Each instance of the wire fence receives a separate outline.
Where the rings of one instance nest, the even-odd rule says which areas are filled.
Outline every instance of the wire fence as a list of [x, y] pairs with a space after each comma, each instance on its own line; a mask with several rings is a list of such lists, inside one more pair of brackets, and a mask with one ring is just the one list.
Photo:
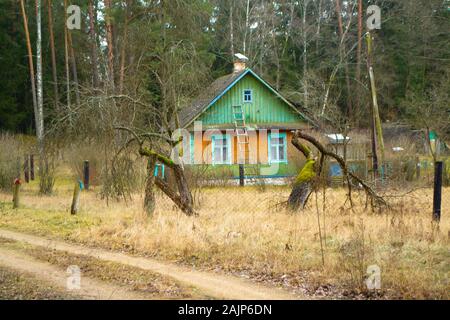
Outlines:
[[[282, 208], [289, 196], [295, 176], [303, 164], [299, 163], [291, 170], [291, 174], [273, 174], [269, 176], [261, 175], [261, 165], [224, 165], [220, 166], [206, 165], [185, 165], [185, 172], [193, 199], [195, 210], [200, 213], [213, 211], [218, 212], [270, 212]], [[406, 157], [402, 159], [387, 160], [377, 180], [373, 180], [370, 161], [349, 161], [349, 168], [362, 179], [369, 182], [383, 196], [390, 200], [397, 201], [423, 196], [423, 209], [428, 208], [431, 212], [433, 204], [433, 190], [435, 178], [435, 165], [430, 157]], [[19, 178], [25, 184], [37, 184], [40, 160], [35, 154], [22, 154], [18, 156], [0, 159], [0, 177], [1, 187], [7, 191], [12, 190], [13, 180]], [[54, 178], [59, 189], [63, 189], [72, 190], [75, 180], [83, 182], [84, 188], [94, 193], [102, 194], [104, 190], [102, 173], [104, 169], [99, 161], [80, 160], [76, 172], [69, 173], [70, 169], [56, 170]], [[336, 162], [330, 161], [325, 165], [323, 185], [318, 188], [320, 192], [326, 191], [330, 197], [326, 199], [329, 209], [337, 209], [346, 202], [345, 197], [346, 192], [345, 181], [342, 176], [342, 170]], [[139, 177], [135, 176], [129, 179], [140, 180], [134, 190], [137, 193], [142, 193], [145, 187], [146, 175], [151, 174], [162, 179], [175, 190], [177, 183], [173, 171], [161, 164], [157, 164], [152, 173], [146, 172], [145, 163]], [[442, 183], [443, 191], [441, 198], [442, 215], [450, 211], [450, 197], [449, 193], [450, 179], [450, 157], [443, 157]], [[156, 210], [177, 210], [173, 201], [162, 192], [157, 191]], [[364, 199], [357, 185], [353, 189], [357, 199], [360, 198], [362, 207]], [[57, 165], [67, 167], [63, 160]]]

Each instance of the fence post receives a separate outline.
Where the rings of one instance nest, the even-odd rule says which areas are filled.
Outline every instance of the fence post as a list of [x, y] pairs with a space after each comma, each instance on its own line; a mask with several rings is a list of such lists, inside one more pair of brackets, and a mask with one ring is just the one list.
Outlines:
[[441, 217], [441, 213], [442, 183], [442, 175], [443, 163], [442, 161], [439, 161], [435, 162], [435, 169], [434, 186], [433, 207], [433, 219], [434, 221], [439, 222]]
[[243, 164], [239, 164], [239, 184], [240, 186], [244, 186], [244, 166]]
[[20, 188], [21, 182], [20, 178], [16, 178], [14, 181], [13, 192], [13, 209], [17, 209], [19, 207], [20, 203]]
[[35, 180], [34, 167], [34, 156], [32, 153], [30, 156], [29, 154], [30, 160], [30, 178], [33, 182]]
[[26, 183], [29, 183], [29, 159], [28, 155], [25, 156], [24, 167], [24, 178]]
[[83, 184], [80, 179], [75, 184], [74, 190], [72, 203], [71, 208], [71, 215], [75, 215], [78, 211], [79, 207], [79, 202], [81, 190], [83, 189]]
[[450, 178], [448, 172], [449, 168], [448, 167], [447, 161], [444, 161], [443, 164], [443, 186], [449, 186], [450, 182]]
[[418, 157], [417, 156], [415, 160], [416, 168], [416, 179], [419, 180], [420, 180], [421, 174], [421, 167], [420, 158]]
[[86, 190], [89, 190], [89, 184], [90, 174], [89, 161], [87, 160], [85, 160], [83, 164], [83, 180], [84, 186]]

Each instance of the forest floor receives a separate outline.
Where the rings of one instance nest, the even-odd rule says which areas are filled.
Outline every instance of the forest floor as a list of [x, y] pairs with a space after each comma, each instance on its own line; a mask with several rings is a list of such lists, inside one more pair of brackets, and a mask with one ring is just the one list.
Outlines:
[[[111, 286], [125, 287], [130, 294], [152, 299], [266, 298], [393, 299], [449, 299], [450, 249], [450, 188], [444, 188], [442, 218], [439, 228], [431, 222], [432, 190], [426, 188], [408, 192], [404, 190], [388, 190], [386, 195], [392, 203], [392, 209], [379, 213], [364, 208], [364, 195], [354, 194], [354, 210], [344, 207], [345, 189], [326, 189], [326, 203], [322, 202], [323, 193], [313, 194], [309, 205], [303, 213], [293, 214], [285, 211], [276, 204], [288, 199], [289, 187], [205, 188], [196, 194], [199, 216], [189, 218], [177, 210], [165, 196], [159, 194], [157, 209], [153, 216], [147, 218], [142, 209], [143, 195], [137, 194], [127, 201], [104, 200], [99, 197], [97, 188], [82, 192], [80, 213], [71, 217], [69, 213], [73, 184], [67, 179], [58, 179], [53, 196], [40, 196], [37, 191], [37, 181], [23, 185], [20, 209], [12, 209], [10, 193], [0, 192], [0, 227], [3, 236], [16, 241], [11, 244], [0, 241], [1, 255], [20, 254], [14, 259], [32, 259], [64, 272], [68, 265], [80, 265], [84, 276]], [[366, 288], [367, 267], [377, 265], [381, 271], [381, 290], [371, 291]], [[29, 275], [29, 270], [16, 269]]]

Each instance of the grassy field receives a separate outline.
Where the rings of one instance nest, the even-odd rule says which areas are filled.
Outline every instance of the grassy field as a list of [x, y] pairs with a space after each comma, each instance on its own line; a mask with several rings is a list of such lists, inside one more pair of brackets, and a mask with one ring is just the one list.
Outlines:
[[[203, 189], [200, 196], [199, 217], [188, 217], [175, 209], [170, 201], [162, 195], [158, 195], [157, 212], [149, 218], [142, 211], [143, 194], [136, 194], [129, 202], [104, 202], [93, 189], [82, 193], [80, 214], [73, 216], [69, 214], [73, 186], [66, 179], [57, 181], [55, 194], [51, 196], [38, 196], [36, 181], [22, 187], [22, 207], [13, 211], [11, 203], [11, 194], [0, 193], [0, 228], [15, 230], [78, 242], [90, 245], [155, 257], [201, 268], [236, 274], [259, 281], [274, 283], [310, 294], [341, 298], [415, 298], [449, 299], [450, 241], [450, 188], [444, 189], [442, 219], [439, 228], [431, 223], [432, 189], [421, 189], [400, 197], [392, 197], [393, 209], [382, 213], [374, 213], [364, 208], [364, 198], [354, 194], [356, 206], [353, 210], [341, 207], [345, 201], [345, 190], [327, 189], [325, 207], [322, 202], [322, 192], [312, 196], [309, 207], [296, 215], [277, 208], [276, 204], [287, 199], [289, 192], [288, 187], [266, 187], [264, 191], [256, 187], [239, 188], [235, 187]], [[364, 281], [369, 265], [380, 266], [382, 289], [375, 294], [367, 291]], [[404, 191], [392, 191], [390, 195], [400, 194]]]

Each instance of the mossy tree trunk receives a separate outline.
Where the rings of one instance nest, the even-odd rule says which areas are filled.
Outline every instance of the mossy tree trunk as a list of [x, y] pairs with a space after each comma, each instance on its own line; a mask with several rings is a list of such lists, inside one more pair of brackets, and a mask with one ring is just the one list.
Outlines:
[[[185, 214], [190, 215], [194, 215], [195, 213], [193, 206], [193, 198], [189, 188], [183, 167], [175, 162], [169, 158], [164, 156], [153, 150], [145, 147], [140, 147], [139, 153], [143, 156], [151, 158], [152, 157], [168, 167], [171, 168], [174, 174], [177, 185], [177, 190], [173, 189], [168, 183], [156, 176], [153, 180], [157, 187], [161, 189]], [[148, 181], [147, 183], [152, 183]], [[150, 188], [150, 185], [147, 186]]]
[[314, 180], [317, 175], [316, 170], [316, 161], [309, 147], [301, 143], [296, 139], [293, 138], [292, 143], [297, 149], [303, 153], [306, 158], [306, 163], [302, 168], [297, 176], [292, 190], [290, 195], [288, 199], [288, 207], [292, 210], [296, 210], [304, 208], [311, 193], [313, 189], [313, 184]]
[[[193, 198], [189, 187], [181, 160], [179, 163], [174, 161], [170, 158], [151, 148], [144, 146], [145, 139], [157, 138], [162, 139], [169, 143], [172, 150], [178, 146], [178, 158], [182, 157], [182, 136], [177, 140], [173, 140], [159, 133], [146, 133], [139, 135], [131, 129], [126, 127], [116, 126], [115, 130], [123, 130], [132, 134], [133, 138], [126, 143], [127, 147], [131, 142], [136, 141], [139, 145], [139, 154], [150, 159], [151, 163], [150, 162], [151, 171], [149, 168], [149, 177], [146, 184], [146, 194], [144, 202], [144, 206], [148, 212], [153, 212], [155, 203], [154, 191], [153, 186], [155, 185], [160, 189], [187, 215], [195, 215]], [[157, 161], [170, 168], [174, 175], [176, 182], [176, 188], [175, 188], [159, 177], [154, 177], [153, 172]], [[179, 127], [178, 122], [176, 127]]]
[[[385, 207], [389, 207], [388, 203], [371, 188], [366, 182], [350, 171], [344, 159], [335, 153], [327, 149], [315, 138], [298, 129], [293, 136], [291, 143], [306, 156], [306, 163], [301, 170], [297, 177], [292, 191], [288, 200], [288, 207], [293, 210], [303, 209], [308, 201], [309, 196], [313, 190], [316, 178], [320, 176], [322, 171], [324, 161], [326, 157], [330, 157], [336, 160], [342, 169], [348, 191], [347, 198], [353, 207], [353, 202], [351, 197], [352, 191], [352, 181], [364, 190], [372, 206]], [[313, 155], [310, 148], [304, 144], [300, 142], [300, 139], [307, 141], [315, 147], [320, 154], [320, 160], [318, 166], [316, 159]]]

